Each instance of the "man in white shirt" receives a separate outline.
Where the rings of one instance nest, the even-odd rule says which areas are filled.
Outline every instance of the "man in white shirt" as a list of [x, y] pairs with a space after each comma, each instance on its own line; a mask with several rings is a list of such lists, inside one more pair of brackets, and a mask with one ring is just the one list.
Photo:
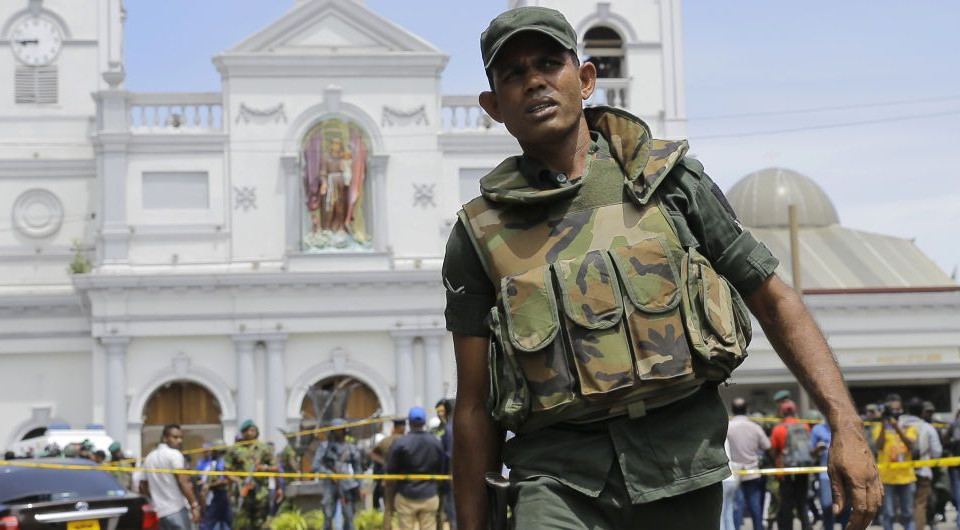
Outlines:
[[[744, 398], [735, 398], [731, 405], [731, 411], [732, 417], [728, 424], [727, 441], [729, 445], [730, 460], [738, 469], [758, 469], [760, 456], [765, 451], [770, 449], [771, 443], [761, 427], [747, 417], [747, 406]], [[743, 493], [745, 508], [750, 514], [755, 529], [763, 528], [763, 514], [764, 482], [759, 475], [747, 475], [741, 477], [740, 487]]]
[[175, 424], [164, 426], [161, 441], [155, 449], [148, 454], [144, 462], [144, 468], [146, 480], [141, 482], [141, 493], [150, 497], [159, 518], [161, 530], [192, 530], [193, 524], [199, 522], [200, 508], [194, 495], [187, 475], [167, 473], [151, 473], [150, 469], [185, 469], [184, 457], [181, 451], [183, 438], [180, 426]]

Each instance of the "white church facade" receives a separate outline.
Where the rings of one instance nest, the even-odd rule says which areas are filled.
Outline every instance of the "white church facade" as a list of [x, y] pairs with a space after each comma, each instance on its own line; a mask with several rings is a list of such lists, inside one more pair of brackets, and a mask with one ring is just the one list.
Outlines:
[[[280, 444], [282, 435], [329, 408], [316, 406], [332, 389], [356, 388], [350, 400], [335, 407], [337, 413], [358, 419], [378, 412], [387, 415], [456, 395], [452, 343], [443, 325], [444, 293], [439, 273], [445, 241], [460, 205], [476, 194], [479, 176], [519, 149], [515, 141], [481, 111], [475, 95], [444, 95], [439, 89], [447, 54], [374, 12], [357, 0], [298, 0], [284, 16], [212, 60], [223, 81], [217, 93], [137, 93], [124, 89], [123, 0], [8, 0], [0, 6], [0, 93], [0, 237], [0, 366], [5, 390], [0, 401], [0, 444], [7, 446], [53, 424], [99, 424], [136, 454], [167, 420], [187, 424], [192, 442], [233, 437], [240, 422], [254, 418], [267, 438]], [[806, 299], [841, 349], [851, 349], [853, 378], [888, 381], [917, 378], [949, 388], [950, 407], [960, 399], [960, 293], [946, 275], [929, 270], [916, 277], [883, 276], [850, 295], [851, 279], [825, 275], [804, 286], [832, 289]], [[659, 137], [686, 136], [680, 0], [638, 1], [512, 0], [508, 5], [544, 5], [561, 9], [581, 36], [582, 55], [595, 61], [602, 76], [592, 102], [624, 107], [643, 117]], [[790, 377], [757, 329], [753, 355], [736, 375], [743, 385], [787, 382]]]

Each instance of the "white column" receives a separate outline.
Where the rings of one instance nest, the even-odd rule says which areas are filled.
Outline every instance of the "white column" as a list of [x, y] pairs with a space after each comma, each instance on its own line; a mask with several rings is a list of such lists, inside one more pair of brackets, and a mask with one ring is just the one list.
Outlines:
[[410, 408], [414, 403], [414, 370], [413, 345], [414, 335], [406, 333], [395, 333], [393, 337], [395, 348], [396, 378], [396, 393], [397, 415], [405, 416]]
[[424, 373], [425, 390], [426, 406], [431, 407], [444, 397], [443, 392], [442, 342], [442, 335], [428, 335], [423, 337], [425, 354]]
[[236, 355], [237, 385], [236, 389], [237, 423], [241, 424], [248, 419], [254, 419], [255, 413], [255, 394], [256, 390], [254, 350], [256, 345], [254, 338], [248, 337], [234, 337]]
[[278, 449], [283, 448], [285, 439], [279, 429], [286, 428], [285, 415], [286, 390], [285, 385], [284, 354], [287, 335], [277, 335], [265, 338], [266, 393], [265, 416], [265, 430], [262, 435], [265, 440], [273, 441]]
[[954, 379], [950, 381], [950, 407], [951, 417], [955, 417], [957, 412], [958, 408], [960, 408], [960, 379]]
[[105, 416], [107, 433], [115, 440], [126, 446], [126, 418], [127, 406], [125, 361], [130, 337], [107, 337], [101, 339], [105, 352], [106, 383], [105, 402]]

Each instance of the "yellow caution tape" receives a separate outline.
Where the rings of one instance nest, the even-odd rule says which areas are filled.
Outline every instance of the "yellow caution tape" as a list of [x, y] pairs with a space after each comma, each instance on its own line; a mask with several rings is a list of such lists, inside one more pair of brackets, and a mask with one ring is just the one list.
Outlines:
[[[942, 458], [902, 462], [884, 463], [877, 464], [878, 469], [895, 469], [929, 467], [953, 467], [960, 466], [960, 456], [954, 456]], [[742, 476], [781, 475], [808, 474], [825, 472], [829, 469], [825, 466], [807, 466], [805, 467], [772, 468], [749, 470], [740, 470], [736, 472]]]
[[[357, 421], [335, 426], [320, 427], [289, 433], [283, 433], [284, 438], [290, 438], [303, 435], [314, 434], [318, 434], [332, 431], [341, 430], [402, 419], [406, 418], [402, 416], [386, 416]], [[192, 449], [181, 451], [185, 455], [203, 453], [208, 451], [227, 450], [236, 445], [250, 445], [255, 443], [259, 440], [256, 439], [252, 440], [242, 440], [238, 441], [233, 444], [224, 444], [206, 447]], [[119, 460], [116, 463], [125, 465], [135, 462], [137, 458], [129, 458], [125, 459]]]
[[[342, 480], [346, 479], [401, 480], [451, 480], [452, 475], [434, 474], [352, 474], [330, 473], [277, 472], [257, 471], [253, 472], [241, 471], [203, 471], [192, 469], [170, 469], [140, 468], [127, 466], [109, 465], [60, 464], [31, 461], [0, 461], [0, 466], [9, 466], [30, 468], [93, 471], [115, 471], [129, 473], [139, 472], [196, 476], [213, 475], [217, 476], [266, 478], [270, 477], [309, 480]], [[893, 468], [948, 467], [960, 466], [960, 455], [935, 459], [877, 464], [878, 469]], [[748, 470], [739, 470], [735, 473], [743, 476], [812, 474], [828, 471], [827, 466], [807, 466], [805, 467], [771, 468]]]
[[194, 476], [203, 476], [207, 475], [248, 478], [270, 478], [313, 479], [317, 480], [328, 479], [334, 480], [355, 479], [398, 480], [450, 480], [452, 475], [430, 474], [357, 474], [285, 472], [249, 471], [218, 471], [187, 469], [142, 468], [115, 465], [77, 464], [63, 464], [29, 461], [6, 461], [0, 460], [0, 466], [6, 466], [43, 469], [92, 471], [114, 471], [128, 473], [144, 473], [167, 474]]
[[[758, 423], [783, 423], [783, 418], [775, 417], [752, 417], [748, 416], [748, 419]], [[813, 419], [795, 418], [797, 423], [814, 424], [823, 423], [823, 420]], [[936, 421], [930, 422], [933, 426], [940, 428], [947, 427], [947, 423]], [[883, 422], [879, 420], [870, 420], [868, 421], [864, 421], [864, 424], [868, 425], [879, 424]]]

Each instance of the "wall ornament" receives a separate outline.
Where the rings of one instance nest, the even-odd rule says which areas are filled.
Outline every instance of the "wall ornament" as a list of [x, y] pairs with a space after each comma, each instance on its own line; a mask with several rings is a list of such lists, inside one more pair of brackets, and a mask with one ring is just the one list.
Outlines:
[[381, 125], [385, 127], [391, 126], [422, 125], [429, 125], [429, 121], [427, 117], [425, 104], [411, 111], [401, 111], [384, 105], [382, 113]]
[[234, 209], [241, 209], [244, 211], [248, 211], [252, 209], [257, 209], [257, 205], [256, 186], [234, 186]]
[[239, 109], [237, 117], [235, 121], [237, 123], [241, 122], [248, 123], [252, 122], [261, 123], [266, 123], [271, 122], [276, 123], [281, 122], [286, 123], [287, 119], [284, 108], [284, 104], [281, 102], [275, 106], [264, 109], [257, 109], [249, 107], [245, 103], [241, 103]]
[[430, 206], [437, 206], [434, 199], [435, 191], [435, 184], [413, 184], [414, 190], [413, 205], [423, 208]]
[[64, 211], [62, 203], [56, 195], [47, 189], [30, 189], [21, 194], [14, 203], [12, 213], [13, 224], [19, 232], [28, 237], [36, 239], [44, 238], [54, 234], [61, 228], [64, 218]]

